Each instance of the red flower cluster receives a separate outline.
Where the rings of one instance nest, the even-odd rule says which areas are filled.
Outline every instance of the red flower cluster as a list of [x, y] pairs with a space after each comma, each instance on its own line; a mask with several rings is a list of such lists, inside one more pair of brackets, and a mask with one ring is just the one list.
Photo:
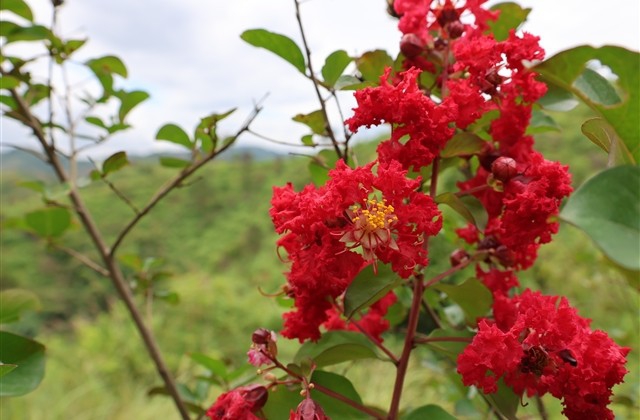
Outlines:
[[340, 160], [335, 169], [329, 172], [330, 180], [319, 189], [309, 185], [297, 194], [290, 184], [282, 188], [275, 188], [270, 213], [277, 232], [284, 235], [277, 244], [285, 249], [291, 262], [291, 270], [287, 275], [289, 295], [295, 299], [296, 310], [285, 314], [285, 329], [281, 332], [284, 336], [301, 340], [320, 338], [319, 326], [329, 319], [327, 312], [363, 267], [378, 261], [391, 264], [392, 271], [407, 279], [417, 268], [428, 265], [427, 252], [422, 245], [426, 237], [436, 235], [442, 226], [440, 213], [430, 196], [416, 191], [421, 181], [408, 179], [405, 170], [396, 162], [377, 164], [377, 173], [373, 172], [373, 163], [352, 170]]
[[257, 385], [251, 385], [240, 387], [220, 395], [211, 407], [207, 410], [206, 415], [212, 420], [258, 420], [261, 418], [254, 414], [261, 410], [267, 402], [268, 396], [268, 391], [265, 386]]
[[494, 306], [495, 323], [480, 321], [478, 333], [470, 344], [458, 358], [458, 371], [462, 376], [465, 385], [476, 385], [486, 393], [495, 392], [500, 378], [518, 394], [526, 392], [528, 396], [550, 394], [563, 400], [564, 414], [571, 419], [613, 419], [613, 413], [607, 408], [612, 394], [611, 388], [622, 381], [627, 371], [624, 367], [629, 348], [621, 348], [602, 331], [592, 331], [589, 326], [590, 321], [579, 316], [576, 310], [570, 306], [565, 298], [544, 295], [527, 290], [520, 295], [512, 298], [497, 296]]
[[388, 123], [393, 125], [391, 138], [380, 144], [377, 151], [380, 162], [399, 161], [405, 169], [413, 168], [414, 172], [431, 163], [454, 133], [454, 129], [449, 124], [456, 119], [456, 107], [450, 100], [438, 105], [421, 91], [416, 82], [421, 70], [414, 68], [403, 73], [399, 82], [395, 86], [388, 82], [391, 69], [387, 69], [380, 80], [381, 86], [373, 88], [366, 88], [355, 93], [358, 105], [353, 116], [345, 122], [353, 132], [360, 127]]

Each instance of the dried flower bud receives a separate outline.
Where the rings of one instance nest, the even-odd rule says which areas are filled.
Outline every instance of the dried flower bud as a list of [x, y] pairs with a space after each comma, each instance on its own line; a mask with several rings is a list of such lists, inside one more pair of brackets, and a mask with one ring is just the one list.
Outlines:
[[310, 398], [305, 398], [298, 406], [295, 413], [291, 412], [290, 420], [327, 420], [330, 418], [327, 417], [319, 404]]
[[256, 344], [267, 344], [272, 338], [272, 332], [269, 330], [262, 328], [258, 328], [252, 335], [252, 342]]
[[491, 165], [491, 171], [494, 177], [495, 178], [503, 182], [508, 182], [512, 178], [517, 175], [517, 165], [515, 160], [509, 157], [501, 156], [494, 161]]
[[251, 411], [255, 412], [261, 409], [266, 404], [268, 397], [268, 392], [267, 388], [261, 385], [249, 385], [239, 389], [240, 393], [246, 402], [249, 406]]
[[400, 49], [403, 55], [408, 58], [413, 58], [421, 54], [424, 50], [425, 44], [417, 35], [412, 33], [408, 33], [403, 36], [400, 43]]
[[450, 257], [450, 261], [452, 266], [456, 266], [466, 261], [470, 258], [469, 254], [463, 249], [456, 249], [451, 253]]
[[514, 266], [515, 262], [515, 256], [512, 250], [504, 245], [499, 245], [495, 250], [495, 256], [501, 265], [508, 268]]

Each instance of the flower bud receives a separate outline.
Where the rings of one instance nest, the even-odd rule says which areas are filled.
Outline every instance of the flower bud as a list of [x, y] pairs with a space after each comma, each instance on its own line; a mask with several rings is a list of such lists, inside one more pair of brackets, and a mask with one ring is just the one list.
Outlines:
[[295, 413], [291, 412], [290, 420], [327, 420], [330, 418], [325, 415], [320, 405], [310, 398], [305, 398], [298, 406]]
[[255, 412], [261, 409], [266, 404], [268, 397], [268, 392], [267, 388], [261, 385], [256, 384], [243, 387], [239, 389], [240, 393], [245, 401], [249, 406], [251, 411]]
[[508, 182], [512, 178], [517, 175], [517, 165], [515, 160], [511, 158], [505, 156], [501, 156], [494, 161], [491, 165], [491, 171], [495, 179], [497, 179], [503, 182]]
[[400, 49], [403, 55], [407, 58], [413, 58], [421, 54], [424, 50], [425, 44], [417, 35], [412, 33], [408, 33], [403, 36], [400, 43]]
[[465, 29], [463, 24], [459, 21], [455, 21], [448, 24], [447, 24], [445, 28], [448, 34], [450, 39], [456, 39], [460, 37], [464, 32]]
[[258, 328], [252, 335], [252, 342], [256, 344], [265, 344], [269, 343], [272, 339], [272, 335], [271, 331], [268, 330], [263, 328]]
[[456, 266], [466, 261], [470, 258], [469, 254], [463, 249], [456, 249], [451, 253], [450, 257], [450, 261], [452, 266]]

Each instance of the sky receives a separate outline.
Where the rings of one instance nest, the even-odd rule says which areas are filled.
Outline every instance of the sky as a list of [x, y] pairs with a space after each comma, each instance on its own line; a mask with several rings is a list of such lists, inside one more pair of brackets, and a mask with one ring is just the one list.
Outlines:
[[[245, 29], [262, 28], [287, 35], [300, 44], [293, 0], [135, 0], [67, 0], [59, 12], [59, 29], [64, 37], [88, 38], [89, 42], [74, 57], [77, 62], [105, 55], [118, 55], [128, 67], [128, 80], [117, 79], [116, 86], [147, 91], [152, 96], [129, 115], [129, 123], [134, 126], [92, 152], [101, 159], [121, 149], [133, 154], [144, 154], [167, 150], [167, 143], [153, 140], [159, 127], [168, 122], [176, 123], [191, 133], [201, 117], [237, 107], [236, 113], [220, 125], [221, 134], [231, 134], [237, 130], [260, 99], [268, 95], [262, 104], [263, 110], [252, 126], [254, 131], [283, 142], [299, 144], [301, 136], [308, 133], [306, 127], [291, 120], [294, 115], [313, 111], [319, 108], [312, 84], [292, 66], [270, 53], [245, 44], [239, 36]], [[598, 46], [609, 44], [622, 46], [636, 51], [640, 49], [640, 2], [636, 0], [524, 0], [517, 3], [533, 9], [523, 29], [539, 36], [548, 56], [564, 49], [583, 44]], [[353, 56], [374, 49], [385, 49], [394, 57], [398, 51], [399, 34], [396, 21], [385, 13], [386, 0], [304, 0], [300, 9], [315, 68], [320, 69], [326, 56], [337, 49], [343, 49]], [[13, 121], [3, 117], [1, 127], [2, 151], [9, 144], [31, 145], [28, 131]], [[45, 23], [51, 20], [50, 0], [28, 0], [39, 22]], [[69, 76], [81, 84], [88, 77], [81, 65], [73, 64], [68, 67]], [[242, 136], [240, 144], [276, 147], [250, 134]], [[354, 104], [351, 92], [340, 97], [347, 118]], [[29, 53], [26, 42], [5, 47], [5, 53]], [[46, 66], [33, 68], [35, 74], [46, 75]]]

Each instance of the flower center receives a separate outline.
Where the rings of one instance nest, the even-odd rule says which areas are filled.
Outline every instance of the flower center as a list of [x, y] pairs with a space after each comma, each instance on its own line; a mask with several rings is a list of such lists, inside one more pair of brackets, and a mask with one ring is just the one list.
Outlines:
[[397, 221], [397, 217], [394, 213], [394, 207], [386, 204], [386, 200], [380, 201], [373, 199], [367, 199], [363, 207], [356, 207], [353, 209], [354, 215], [352, 219], [357, 229], [369, 233], [381, 230], [388, 230], [393, 223]]

